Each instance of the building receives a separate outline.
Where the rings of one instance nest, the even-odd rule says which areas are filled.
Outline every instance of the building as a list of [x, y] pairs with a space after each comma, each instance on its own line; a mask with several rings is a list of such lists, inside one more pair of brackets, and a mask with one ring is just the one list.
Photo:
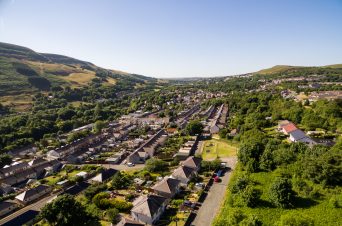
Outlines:
[[160, 217], [163, 213], [167, 205], [169, 200], [166, 198], [161, 196], [155, 195], [148, 195], [146, 196], [141, 196], [136, 199], [133, 203], [133, 207], [131, 211], [131, 215], [133, 220], [144, 223], [144, 224], [149, 225], [154, 225], [156, 221], [158, 221]]
[[170, 177], [166, 177], [168, 178], [165, 178], [161, 181], [156, 184], [152, 187], [153, 191], [158, 195], [162, 196], [166, 198], [172, 198], [179, 192], [180, 188], [180, 181], [176, 179]]
[[181, 181], [181, 185], [187, 185], [190, 180], [196, 175], [196, 170], [193, 168], [192, 168], [185, 166], [180, 166], [176, 169], [175, 169], [171, 176], [171, 177], [180, 181]]
[[191, 156], [189, 157], [183, 162], [182, 161], [181, 165], [194, 169], [197, 173], [200, 169], [200, 165], [201, 166], [202, 159], [197, 157]]
[[296, 124], [294, 124], [290, 122], [290, 123], [287, 124], [282, 126], [282, 132], [287, 135], [288, 135], [292, 132], [296, 130], [298, 130], [298, 128], [294, 125]]
[[15, 197], [15, 199], [19, 201], [21, 203], [25, 204], [25, 205], [40, 198], [45, 195], [52, 191], [52, 187], [44, 185], [40, 185], [36, 187], [23, 192]]
[[94, 177], [90, 179], [93, 182], [102, 183], [108, 180], [118, 172], [117, 170], [113, 169], [107, 169], [102, 172], [98, 174]]
[[122, 220], [117, 224], [115, 225], [118, 226], [144, 226], [145, 224], [139, 222], [126, 218], [122, 218]]
[[13, 211], [18, 208], [18, 205], [16, 203], [7, 201], [3, 201], [1, 202], [0, 203], [0, 217], [1, 217]]

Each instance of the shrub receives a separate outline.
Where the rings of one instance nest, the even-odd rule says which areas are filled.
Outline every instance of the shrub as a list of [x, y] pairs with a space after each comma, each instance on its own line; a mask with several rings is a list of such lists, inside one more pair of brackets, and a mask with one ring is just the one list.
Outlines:
[[131, 177], [127, 174], [125, 173], [119, 172], [115, 174], [111, 182], [111, 185], [113, 189], [124, 189], [129, 187], [132, 182], [132, 181]]
[[242, 190], [245, 189], [250, 182], [250, 179], [246, 176], [241, 176], [243, 177], [239, 177], [232, 186], [231, 188], [231, 192], [233, 193], [237, 193]]
[[119, 211], [115, 208], [111, 208], [106, 211], [106, 215], [108, 219], [111, 223], [117, 223], [118, 218], [119, 214]]
[[167, 163], [162, 160], [154, 158], [151, 158], [146, 161], [145, 167], [144, 169], [149, 172], [161, 172], [165, 171], [165, 167], [167, 167]]
[[107, 188], [106, 184], [99, 184], [97, 185], [92, 185], [87, 188], [84, 192], [85, 197], [89, 200], [90, 200], [98, 193], [107, 189]]
[[111, 200], [111, 202], [112, 207], [113, 207], [117, 209], [121, 212], [126, 212], [131, 211], [129, 210], [133, 207], [132, 203], [127, 202], [122, 200], [116, 199], [115, 199]]
[[244, 202], [247, 207], [253, 207], [257, 206], [258, 203], [260, 199], [261, 193], [261, 191], [257, 189], [250, 185], [248, 185], [243, 191], [241, 194]]
[[278, 207], [284, 208], [288, 208], [292, 205], [295, 195], [292, 189], [292, 185], [290, 181], [288, 179], [284, 178], [276, 178], [276, 179], [272, 184], [269, 193], [269, 197], [273, 204]]
[[281, 216], [279, 224], [279, 226], [313, 226], [314, 224], [313, 220], [310, 218], [302, 214], [298, 214], [291, 212], [287, 214]]

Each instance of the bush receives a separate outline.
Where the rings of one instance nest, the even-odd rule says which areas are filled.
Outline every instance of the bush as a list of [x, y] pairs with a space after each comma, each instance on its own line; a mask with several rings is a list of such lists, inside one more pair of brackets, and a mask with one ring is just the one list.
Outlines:
[[106, 215], [108, 219], [110, 222], [115, 224], [115, 222], [116, 224], [118, 219], [119, 213], [119, 211], [115, 208], [111, 208], [106, 211]]
[[281, 216], [280, 221], [278, 225], [281, 226], [313, 226], [314, 224], [313, 220], [310, 218], [302, 214], [298, 214], [291, 212], [289, 213]]
[[125, 173], [119, 172], [115, 174], [111, 182], [111, 185], [113, 189], [124, 189], [129, 187], [132, 182], [132, 178], [127, 174]]
[[237, 193], [242, 190], [246, 188], [249, 183], [250, 185], [250, 179], [246, 176], [241, 176], [243, 177], [239, 177], [232, 186], [231, 189], [232, 194]]
[[117, 199], [115, 199], [111, 200], [111, 202], [112, 207], [113, 207], [117, 209], [121, 212], [129, 212], [132, 207], [133, 207], [132, 203]]
[[149, 172], [161, 172], [165, 171], [166, 166], [167, 168], [167, 163], [162, 160], [154, 158], [150, 158], [152, 159], [148, 159], [146, 162], [144, 170], [145, 170]]
[[288, 179], [284, 178], [276, 178], [276, 179], [272, 184], [269, 193], [269, 197], [272, 202], [275, 206], [283, 208], [287, 208], [291, 207], [294, 200], [295, 195], [292, 189], [292, 185], [290, 181]]
[[85, 197], [89, 200], [90, 200], [98, 193], [107, 189], [107, 188], [106, 184], [99, 184], [97, 185], [92, 185], [87, 188], [84, 192]]
[[257, 206], [258, 203], [260, 199], [261, 194], [262, 194], [260, 190], [254, 188], [253, 186], [249, 185], [243, 190], [243, 192], [241, 194], [244, 202], [247, 207], [253, 207]]

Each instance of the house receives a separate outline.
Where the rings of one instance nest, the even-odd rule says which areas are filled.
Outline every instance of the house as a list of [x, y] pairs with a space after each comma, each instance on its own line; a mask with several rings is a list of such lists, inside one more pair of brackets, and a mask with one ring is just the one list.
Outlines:
[[292, 142], [300, 142], [305, 143], [311, 145], [316, 144], [316, 142], [306, 135], [302, 130], [298, 129], [297, 130], [290, 132], [289, 135], [290, 135], [289, 138]]
[[1, 183], [0, 186], [0, 196], [5, 194], [9, 194], [15, 191], [14, 190], [12, 187], [12, 186], [9, 185], [4, 183]]
[[113, 176], [117, 173], [117, 170], [113, 169], [107, 169], [105, 170], [94, 177], [90, 179], [93, 182], [103, 183], [104, 182], [111, 178]]
[[289, 122], [289, 123], [281, 125], [280, 127], [282, 132], [287, 135], [294, 131], [298, 129], [295, 124], [294, 124], [291, 122]]
[[78, 173], [74, 176], [79, 177], [83, 177], [81, 178], [86, 179], [88, 177], [88, 173], [84, 171], [82, 171]]
[[30, 167], [28, 163], [26, 162], [15, 162], [9, 166], [6, 166], [1, 169], [0, 170], [1, 175], [3, 175], [3, 177], [6, 177], [23, 171]]
[[197, 172], [199, 171], [201, 165], [202, 159], [197, 157], [192, 156], [188, 157], [184, 162], [180, 163], [184, 166], [192, 168]]
[[7, 201], [2, 201], [4, 202], [0, 202], [0, 217], [1, 217], [13, 211], [18, 208], [18, 205], [16, 203]]
[[38, 199], [52, 191], [52, 187], [44, 185], [40, 185], [36, 187], [23, 192], [15, 197], [18, 201], [26, 205], [27, 204]]
[[118, 226], [144, 226], [145, 224], [139, 222], [126, 218], [122, 218], [122, 220], [117, 224], [115, 225]]
[[131, 215], [133, 219], [134, 220], [149, 225], [154, 225], [155, 222], [159, 220], [160, 217], [163, 213], [167, 205], [169, 200], [166, 198], [161, 196], [155, 195], [150, 194], [150, 195], [138, 197], [133, 203], [133, 207], [131, 211]]
[[196, 172], [194, 168], [192, 168], [185, 166], [180, 166], [176, 169], [175, 169], [171, 176], [173, 178], [181, 181], [181, 185], [187, 185], [190, 180], [196, 175]]
[[220, 129], [216, 123], [213, 123], [210, 127], [210, 133], [213, 134], [217, 134], [218, 133]]
[[180, 188], [180, 181], [176, 179], [169, 177], [167, 178], [165, 178], [161, 181], [156, 184], [152, 187], [153, 191], [158, 195], [162, 196], [166, 198], [170, 198], [174, 197], [174, 195], [178, 193]]
[[149, 157], [149, 156], [146, 152], [142, 151], [141, 150], [140, 152], [138, 148], [137, 150], [132, 153], [132, 154], [128, 156], [127, 161], [128, 162], [136, 164], [144, 163]]
[[38, 157], [39, 158], [35, 158], [29, 162], [28, 161], [28, 165], [32, 167], [33, 166], [37, 166], [42, 164], [46, 162], [46, 160], [42, 158]]

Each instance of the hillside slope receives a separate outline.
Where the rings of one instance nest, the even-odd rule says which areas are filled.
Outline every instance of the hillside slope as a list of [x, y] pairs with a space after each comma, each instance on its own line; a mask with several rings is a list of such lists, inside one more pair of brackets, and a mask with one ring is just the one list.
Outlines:
[[318, 67], [310, 66], [299, 66], [281, 65], [277, 65], [273, 67], [264, 69], [258, 71], [253, 73], [253, 74], [266, 75], [275, 74], [279, 74], [295, 72], [301, 72], [305, 71], [312, 72], [323, 72], [321, 71], [327, 72], [331, 72], [335, 70], [339, 70], [338, 71], [342, 70], [342, 64], [333, 64], [335, 65], [317, 66]]
[[84, 61], [61, 55], [36, 52], [28, 48], [11, 44], [0, 42], [0, 96], [7, 96], [27, 94], [33, 94], [40, 91], [49, 91], [52, 87], [56, 86], [77, 88], [86, 86], [95, 82], [104, 85], [115, 85], [119, 80], [129, 85], [134, 86], [157, 81], [156, 79], [134, 74], [127, 73], [114, 70], [109, 70], [101, 68], [89, 62]]

